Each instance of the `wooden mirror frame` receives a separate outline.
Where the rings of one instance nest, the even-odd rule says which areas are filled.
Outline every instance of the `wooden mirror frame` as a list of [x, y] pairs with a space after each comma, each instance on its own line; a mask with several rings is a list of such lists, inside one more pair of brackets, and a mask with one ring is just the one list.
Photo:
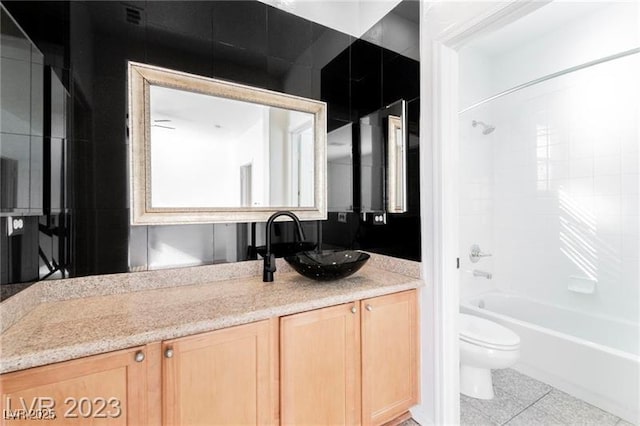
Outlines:
[[[129, 163], [130, 191], [130, 220], [132, 225], [190, 224], [203, 223], [265, 222], [274, 212], [281, 210], [290, 210], [302, 220], [327, 220], [327, 185], [326, 170], [327, 166], [326, 143], [326, 103], [272, 91], [129, 61], [128, 66], [129, 121], [130, 157]], [[171, 88], [313, 114], [314, 120], [314, 205], [310, 207], [273, 206], [265, 207], [165, 208], [154, 208], [151, 204], [150, 109], [150, 89], [151, 85]]]

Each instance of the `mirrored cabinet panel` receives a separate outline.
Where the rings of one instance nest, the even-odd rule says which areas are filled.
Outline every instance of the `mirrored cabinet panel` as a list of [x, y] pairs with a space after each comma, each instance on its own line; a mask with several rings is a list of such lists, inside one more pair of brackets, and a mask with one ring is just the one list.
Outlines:
[[43, 131], [43, 73], [42, 54], [36, 49], [3, 7], [0, 7], [1, 30], [0, 43], [0, 102], [1, 106], [0, 119], [0, 216], [21, 215], [40, 215], [42, 211]]
[[328, 185], [328, 212], [353, 212], [353, 124], [349, 123], [328, 133], [327, 137]]
[[406, 101], [400, 100], [386, 107], [360, 118], [360, 151], [361, 173], [361, 207], [363, 213], [403, 213], [407, 211], [407, 150]]

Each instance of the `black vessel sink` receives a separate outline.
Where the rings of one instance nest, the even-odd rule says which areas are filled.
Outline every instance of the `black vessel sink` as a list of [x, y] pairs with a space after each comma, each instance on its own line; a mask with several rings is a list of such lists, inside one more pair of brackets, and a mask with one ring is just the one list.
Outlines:
[[[276, 243], [271, 244], [271, 251], [275, 256], [277, 258], [292, 256], [297, 253], [307, 251], [313, 250], [316, 248], [317, 244], [313, 242], [301, 241], [303, 242], [298, 242]], [[266, 254], [266, 246], [260, 246], [256, 247], [256, 251], [260, 256], [264, 257]]]
[[285, 257], [285, 259], [297, 272], [304, 276], [315, 280], [324, 281], [328, 281], [340, 279], [348, 276], [359, 270], [367, 261], [371, 257], [367, 254], [358, 251], [348, 250], [342, 251], [328, 251], [314, 252], [308, 251]]

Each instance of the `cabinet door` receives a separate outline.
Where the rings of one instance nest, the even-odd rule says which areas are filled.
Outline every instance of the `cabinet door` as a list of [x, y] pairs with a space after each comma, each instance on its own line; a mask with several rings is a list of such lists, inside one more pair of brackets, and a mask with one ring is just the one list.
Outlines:
[[[63, 424], [68, 425], [135, 425], [148, 424], [146, 414], [147, 366], [145, 346], [25, 370], [0, 376], [0, 387], [2, 395], [0, 425], [31, 425], [42, 422], [51, 425]], [[55, 414], [55, 419], [49, 419], [52, 413], [51, 408]]]
[[416, 291], [412, 290], [365, 300], [361, 302], [362, 310], [362, 355], [363, 371], [362, 388], [363, 424], [380, 425], [393, 419], [405, 412], [418, 401], [418, 349], [417, 308]]
[[277, 321], [267, 320], [163, 342], [163, 421], [165, 425], [268, 425], [276, 422], [273, 398], [277, 398], [275, 387], [277, 347], [272, 338], [273, 326], [277, 327]]
[[281, 318], [281, 416], [283, 425], [353, 425], [360, 423], [360, 330], [359, 303], [350, 303]]

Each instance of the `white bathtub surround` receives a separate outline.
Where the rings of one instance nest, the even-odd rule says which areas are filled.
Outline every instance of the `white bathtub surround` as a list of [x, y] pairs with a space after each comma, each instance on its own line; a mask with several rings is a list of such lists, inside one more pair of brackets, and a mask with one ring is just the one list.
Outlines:
[[460, 313], [460, 392], [468, 396], [481, 399], [494, 399], [494, 393], [491, 370], [507, 368], [513, 365], [519, 359], [520, 338], [510, 330], [496, 323], [480, 317]]
[[640, 423], [640, 395], [638, 379], [640, 375], [640, 329], [637, 324], [627, 321], [588, 314], [544, 303], [518, 295], [495, 291], [470, 298], [462, 303], [461, 311], [478, 315], [508, 327], [522, 338], [520, 360], [513, 368], [635, 424]]
[[461, 417], [460, 422], [461, 426], [474, 425], [506, 425], [513, 426], [552, 425], [626, 426], [631, 424], [616, 416], [584, 402], [546, 384], [511, 369], [495, 370], [493, 377], [495, 388], [496, 398], [492, 400], [482, 400], [471, 398], [461, 395], [460, 403], [461, 407]]
[[[462, 297], [494, 288], [511, 291], [571, 308], [637, 322], [640, 309], [640, 280], [638, 262], [640, 258], [639, 205], [640, 110], [636, 94], [640, 91], [640, 54], [635, 54], [568, 74], [521, 90], [482, 105], [460, 115], [460, 227], [461, 289]], [[493, 257], [472, 265], [466, 256], [472, 242], [493, 253]], [[487, 136], [468, 123], [477, 118], [488, 120], [497, 129]], [[491, 281], [476, 278], [465, 272], [474, 268], [494, 273]]]

